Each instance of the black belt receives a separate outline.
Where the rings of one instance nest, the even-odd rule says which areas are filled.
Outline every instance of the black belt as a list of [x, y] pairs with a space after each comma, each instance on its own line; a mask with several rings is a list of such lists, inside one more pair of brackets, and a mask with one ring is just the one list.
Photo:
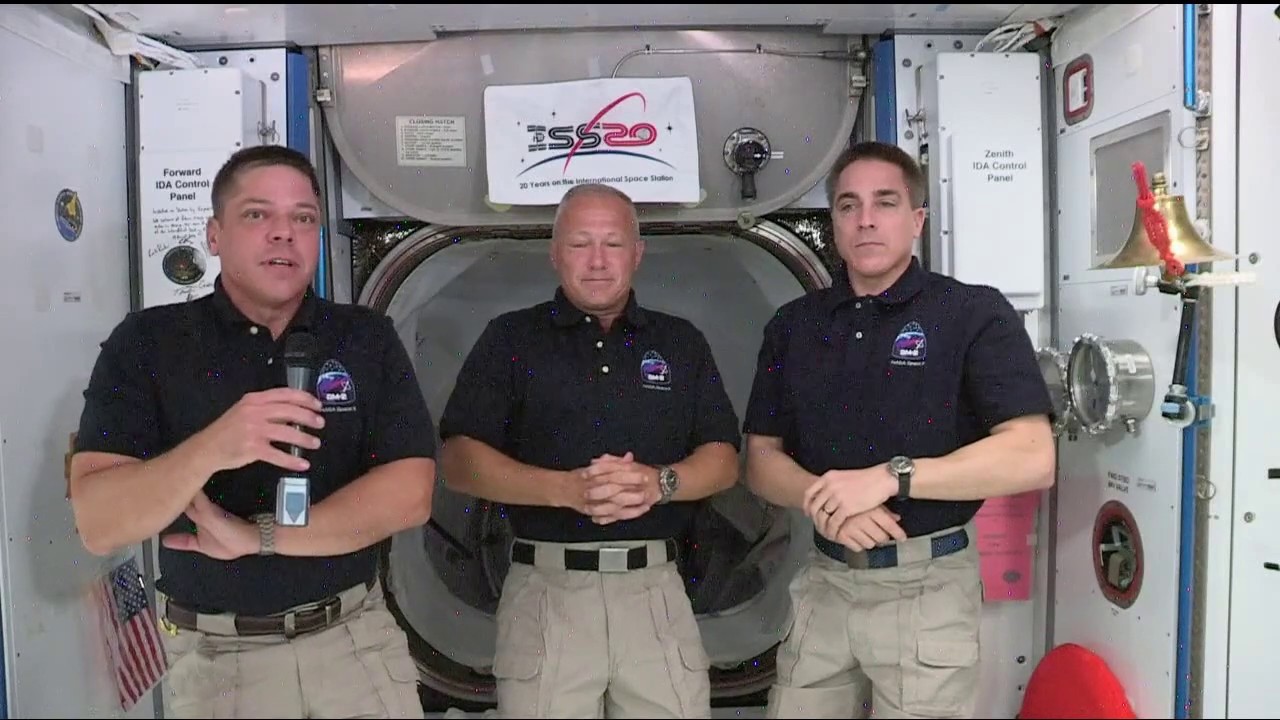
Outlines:
[[[564, 569], [586, 571], [611, 572], [623, 572], [646, 567], [677, 559], [677, 546], [674, 540], [668, 539], [664, 541], [666, 548], [666, 557], [650, 559], [647, 546], [628, 548], [605, 548], [597, 550], [564, 549]], [[535, 545], [517, 540], [512, 546], [511, 561], [528, 565], [535, 565]]]
[[[238, 636], [284, 635], [289, 638], [322, 630], [332, 625], [342, 614], [341, 597], [335, 594], [301, 610], [293, 610], [270, 616], [235, 615], [233, 621]], [[199, 613], [168, 600], [165, 609], [165, 618], [178, 627], [199, 632], [198, 619]], [[372, 589], [375, 581], [371, 580], [365, 583], [366, 589]]]
[[[866, 569], [879, 569], [895, 567], [899, 565], [898, 548], [896, 544], [878, 547], [864, 551], [854, 551], [844, 546], [829, 540], [815, 532], [814, 537], [815, 543], [819, 550], [829, 557], [855, 568]], [[964, 527], [950, 532], [930, 538], [931, 558], [938, 558], [958, 552], [968, 547], [970, 540], [968, 532]], [[908, 542], [920, 540], [916, 538], [909, 538]]]

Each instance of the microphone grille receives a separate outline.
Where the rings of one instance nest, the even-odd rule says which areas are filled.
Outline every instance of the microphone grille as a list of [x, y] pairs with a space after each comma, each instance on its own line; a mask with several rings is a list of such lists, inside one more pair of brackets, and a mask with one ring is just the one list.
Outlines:
[[287, 364], [292, 365], [303, 365], [310, 366], [314, 364], [314, 358], [317, 351], [317, 344], [314, 336], [306, 332], [294, 332], [289, 335], [287, 339], [284, 353]]

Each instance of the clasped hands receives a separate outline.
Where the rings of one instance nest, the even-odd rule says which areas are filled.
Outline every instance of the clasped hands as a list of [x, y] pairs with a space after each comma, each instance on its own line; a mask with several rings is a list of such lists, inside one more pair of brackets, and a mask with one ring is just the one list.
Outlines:
[[620, 457], [608, 454], [597, 457], [587, 466], [570, 472], [569, 492], [570, 506], [579, 512], [590, 517], [595, 524], [604, 525], [618, 521], [637, 518], [648, 512], [661, 498], [659, 483], [659, 472], [656, 468], [635, 462], [633, 453], [629, 452]]
[[896, 480], [880, 465], [869, 468], [854, 470], [834, 470], [826, 472], [806, 490], [801, 507], [812, 520], [817, 531], [828, 539], [855, 550], [866, 550], [906, 539], [906, 534], [898, 524], [900, 517], [886, 508], [883, 504], [897, 492]]

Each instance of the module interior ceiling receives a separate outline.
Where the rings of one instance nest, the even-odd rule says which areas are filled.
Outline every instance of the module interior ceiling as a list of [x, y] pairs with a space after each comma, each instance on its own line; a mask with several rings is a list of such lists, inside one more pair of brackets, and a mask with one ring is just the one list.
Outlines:
[[294, 43], [299, 45], [356, 44], [429, 40], [442, 33], [494, 30], [653, 27], [812, 26], [837, 34], [877, 34], [888, 31], [987, 31], [1001, 24], [1063, 14], [1080, 5], [963, 5], [953, 4], [907, 5], [835, 4], [805, 5], [774, 3], [751, 5], [669, 4], [654, 5], [618, 4], [491, 5], [433, 4], [313, 4], [195, 5], [125, 4], [91, 6], [131, 30], [180, 46], [238, 43]]

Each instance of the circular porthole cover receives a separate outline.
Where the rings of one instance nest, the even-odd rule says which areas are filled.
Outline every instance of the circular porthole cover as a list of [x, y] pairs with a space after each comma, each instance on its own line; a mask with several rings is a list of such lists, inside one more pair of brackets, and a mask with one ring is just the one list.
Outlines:
[[1052, 347], [1046, 347], [1037, 349], [1037, 356], [1041, 372], [1050, 393], [1052, 404], [1051, 424], [1055, 438], [1066, 432], [1075, 430], [1074, 415], [1070, 390], [1068, 356]]
[[1130, 510], [1121, 501], [1113, 500], [1102, 505], [1095, 518], [1093, 538], [1093, 563], [1098, 584], [1106, 599], [1121, 608], [1131, 608], [1141, 590], [1145, 565], [1140, 532], [1136, 521]]
[[1072, 409], [1084, 431], [1091, 435], [1102, 435], [1118, 424], [1138, 423], [1150, 412], [1154, 400], [1155, 384], [1151, 358], [1138, 342], [1121, 339], [1105, 339], [1086, 332], [1077, 338], [1068, 355], [1067, 379]]

